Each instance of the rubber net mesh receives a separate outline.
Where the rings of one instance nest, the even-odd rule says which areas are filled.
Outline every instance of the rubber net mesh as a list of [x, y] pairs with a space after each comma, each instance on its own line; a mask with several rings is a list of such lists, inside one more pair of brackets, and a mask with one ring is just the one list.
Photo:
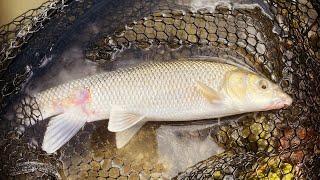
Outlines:
[[[0, 135], [0, 170], [2, 179], [32, 179], [37, 178], [60, 179], [103, 179], [107, 178], [126, 179], [170, 178], [187, 179], [318, 179], [320, 175], [320, 53], [319, 2], [305, 0], [293, 1], [273, 0], [255, 1], [259, 5], [252, 6], [242, 5], [251, 1], [241, 1], [237, 4], [218, 4], [214, 9], [190, 7], [191, 0], [99, 1], [48, 1], [38, 8], [27, 12], [8, 24], [0, 28], [1, 51], [0, 56], [0, 96], [1, 110]], [[131, 151], [118, 150], [115, 146], [113, 133], [107, 132], [107, 122], [89, 123], [71, 140], [55, 154], [49, 155], [41, 151], [41, 142], [47, 121], [36, 122], [42, 118], [35, 99], [24, 94], [24, 90], [32, 76], [40, 76], [46, 73], [46, 66], [52, 66], [51, 71], [55, 71], [65, 50], [74, 44], [80, 44], [81, 59], [93, 63], [103, 70], [108, 69], [131, 59], [139, 61], [158, 60], [164, 61], [181, 58], [204, 56], [234, 58], [239, 59], [281, 86], [283, 90], [292, 96], [294, 100], [293, 105], [286, 109], [242, 115], [235, 120], [219, 120], [219, 125], [207, 127], [200, 130], [183, 132], [178, 135], [183, 138], [208, 138], [225, 151], [189, 165], [168, 176], [165, 172], [177, 167], [167, 166], [158, 160], [154, 131], [161, 125], [151, 123], [146, 125], [132, 142]], [[16, 114], [8, 121], [7, 110], [14, 101], [22, 102], [15, 110]], [[28, 120], [30, 124], [37, 124], [36, 128], [20, 126], [21, 120]], [[145, 150], [137, 155], [136, 145]], [[128, 156], [128, 151], [135, 157]]]

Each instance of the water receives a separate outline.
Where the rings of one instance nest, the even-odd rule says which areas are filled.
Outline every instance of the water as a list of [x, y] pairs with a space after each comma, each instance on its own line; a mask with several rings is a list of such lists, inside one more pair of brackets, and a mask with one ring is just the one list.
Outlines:
[[[11, 76], [24, 72], [27, 66], [33, 71], [22, 77], [29, 80], [14, 86], [23, 87], [20, 94], [26, 94], [39, 91], [71, 80], [106, 71], [152, 61], [166, 61], [188, 57], [221, 57], [247, 65], [277, 83], [294, 98], [294, 103], [289, 109], [260, 113], [255, 113], [198, 122], [162, 123], [149, 122], [139, 132], [123, 149], [116, 149], [114, 134], [107, 131], [107, 121], [100, 121], [86, 124], [82, 130], [55, 154], [48, 155], [41, 151], [41, 144], [47, 120], [30, 128], [19, 126], [11, 112], [7, 112], [5, 118], [11, 119], [2, 125], [6, 129], [2, 148], [4, 153], [1, 158], [4, 165], [1, 169], [3, 176], [28, 177], [56, 177], [65, 179], [114, 178], [132, 179], [139, 178], [143, 179], [196, 178], [236, 179], [261, 177], [278, 178], [301, 178], [316, 177], [317, 173], [312, 173], [312, 168], [318, 167], [310, 160], [318, 158], [317, 149], [319, 127], [314, 125], [320, 119], [317, 115], [320, 111], [319, 89], [317, 85], [320, 80], [319, 70], [319, 34], [317, 15], [309, 1], [302, 1], [292, 7], [296, 13], [292, 18], [287, 18], [289, 12], [285, 10], [290, 3], [266, 1], [231, 1], [220, 3], [219, 1], [123, 1], [115, 2], [103, 1], [71, 2], [65, 11], [65, 16], [55, 18], [29, 42], [10, 67]], [[14, 100], [20, 100], [22, 96], [16, 96]], [[297, 21], [295, 17], [304, 17]], [[3, 99], [7, 102], [12, 99]]]

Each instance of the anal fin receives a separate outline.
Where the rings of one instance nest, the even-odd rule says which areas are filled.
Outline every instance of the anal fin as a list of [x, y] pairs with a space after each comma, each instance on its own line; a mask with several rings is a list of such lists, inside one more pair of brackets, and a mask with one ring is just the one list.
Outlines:
[[56, 151], [66, 143], [83, 127], [87, 120], [87, 115], [84, 115], [84, 114], [81, 110], [76, 108], [72, 108], [65, 112], [56, 116], [52, 117], [49, 122], [45, 133], [42, 145], [42, 149], [48, 153], [52, 153]]
[[120, 132], [116, 132], [116, 144], [117, 148], [121, 148], [125, 146], [131, 139], [141, 128], [145, 123], [146, 122], [140, 122], [136, 124], [130, 128]]

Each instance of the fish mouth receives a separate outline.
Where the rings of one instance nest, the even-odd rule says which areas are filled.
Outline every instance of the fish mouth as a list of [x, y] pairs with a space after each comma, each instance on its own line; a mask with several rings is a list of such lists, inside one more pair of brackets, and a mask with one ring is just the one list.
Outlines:
[[290, 106], [292, 104], [293, 100], [289, 95], [285, 94], [285, 96], [286, 97], [282, 98], [283, 106], [282, 108], [286, 108]]
[[289, 106], [285, 104], [284, 105], [283, 100], [278, 100], [276, 101], [270, 105], [269, 109], [268, 110], [276, 109], [280, 109], [286, 106]]
[[289, 107], [292, 103], [293, 102], [292, 98], [288, 95], [284, 95], [286, 96], [280, 98], [276, 100], [270, 105], [267, 106], [266, 109], [267, 110], [280, 109]]

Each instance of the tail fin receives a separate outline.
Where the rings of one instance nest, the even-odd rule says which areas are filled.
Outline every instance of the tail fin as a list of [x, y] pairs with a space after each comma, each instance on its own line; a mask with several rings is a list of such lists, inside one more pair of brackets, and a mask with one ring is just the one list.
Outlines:
[[[50, 118], [43, 140], [42, 149], [48, 153], [53, 153], [56, 151], [71, 139], [84, 125], [87, 122], [88, 118], [87, 114], [84, 113], [79, 106], [75, 106], [74, 108], [70, 108], [66, 111], [64, 113], [58, 114]], [[31, 126], [48, 117], [44, 117], [36, 100], [36, 98], [29, 95], [27, 95], [21, 99], [19, 103], [14, 106], [14, 113], [16, 121], [20, 124], [26, 126]]]
[[15, 118], [18, 123], [26, 126], [30, 126], [35, 124], [42, 120], [43, 120], [43, 118], [37, 102], [35, 98], [29, 95], [27, 95], [23, 98], [22, 98], [20, 102], [14, 106]]
[[87, 116], [83, 113], [79, 107], [74, 107], [76, 108], [71, 108], [67, 111], [51, 118], [50, 122], [48, 124], [43, 141], [42, 145], [42, 149], [48, 153], [52, 153], [56, 151], [71, 139], [84, 125], [87, 121], [88, 120]]

